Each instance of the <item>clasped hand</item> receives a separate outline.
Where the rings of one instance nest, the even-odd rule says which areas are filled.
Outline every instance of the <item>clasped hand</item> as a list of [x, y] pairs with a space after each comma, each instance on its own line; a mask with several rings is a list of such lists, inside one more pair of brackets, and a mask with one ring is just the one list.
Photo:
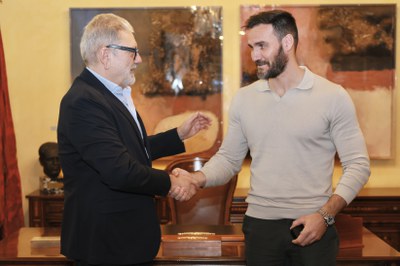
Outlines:
[[191, 173], [179, 168], [175, 168], [170, 175], [171, 183], [171, 188], [169, 192], [169, 196], [179, 201], [186, 201], [193, 197], [196, 193], [200, 187], [198, 182]]

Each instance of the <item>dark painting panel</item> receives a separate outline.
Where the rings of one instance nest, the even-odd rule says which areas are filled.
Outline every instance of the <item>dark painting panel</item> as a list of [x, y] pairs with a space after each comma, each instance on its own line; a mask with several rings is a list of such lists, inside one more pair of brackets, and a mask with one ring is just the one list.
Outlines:
[[213, 118], [213, 125], [207, 132], [203, 132], [186, 143], [188, 154], [203, 152], [214, 153], [218, 147], [221, 139], [222, 101], [222, 7], [179, 7], [175, 8], [113, 8], [109, 9], [99, 8], [70, 9], [71, 33], [71, 70], [72, 80], [85, 68], [80, 55], [79, 44], [84, 26], [96, 15], [102, 13], [113, 13], [127, 19], [133, 26], [140, 54], [143, 61], [135, 71], [136, 82], [132, 87], [132, 96], [136, 107], [142, 117], [149, 135], [177, 126], [192, 113], [199, 110], [204, 112]]

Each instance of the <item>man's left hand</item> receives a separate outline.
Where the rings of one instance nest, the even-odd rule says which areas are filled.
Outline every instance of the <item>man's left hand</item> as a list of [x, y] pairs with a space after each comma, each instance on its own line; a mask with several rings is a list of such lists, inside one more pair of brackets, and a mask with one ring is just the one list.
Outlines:
[[295, 220], [290, 228], [291, 229], [303, 223], [304, 228], [298, 237], [292, 241], [292, 243], [298, 245], [302, 246], [306, 246], [311, 244], [321, 239], [325, 233], [327, 229], [326, 224], [322, 216], [318, 213], [315, 213], [303, 216]]
[[207, 116], [201, 113], [202, 112], [197, 112], [192, 115], [177, 128], [177, 131], [179, 136], [182, 141], [191, 137], [198, 133], [200, 130], [204, 129], [208, 129], [211, 124], [211, 119]]

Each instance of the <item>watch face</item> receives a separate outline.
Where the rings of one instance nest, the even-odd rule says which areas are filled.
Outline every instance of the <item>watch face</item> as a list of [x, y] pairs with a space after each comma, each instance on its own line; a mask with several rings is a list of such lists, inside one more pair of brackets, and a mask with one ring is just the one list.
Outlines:
[[335, 221], [333, 217], [328, 217], [330, 216], [326, 217], [325, 216], [325, 220], [328, 225], [332, 225], [336, 222]]

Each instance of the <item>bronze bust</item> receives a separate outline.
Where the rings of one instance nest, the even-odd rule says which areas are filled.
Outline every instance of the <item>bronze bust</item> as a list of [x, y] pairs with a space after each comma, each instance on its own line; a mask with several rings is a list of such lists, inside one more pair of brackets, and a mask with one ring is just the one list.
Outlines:
[[42, 167], [43, 167], [43, 171], [45, 175], [40, 177], [40, 192], [47, 194], [58, 194], [63, 193], [63, 183], [62, 176], [60, 176], [61, 170], [61, 166], [59, 161], [58, 150], [58, 144], [55, 142], [47, 142], [42, 144], [39, 148], [39, 161]]

